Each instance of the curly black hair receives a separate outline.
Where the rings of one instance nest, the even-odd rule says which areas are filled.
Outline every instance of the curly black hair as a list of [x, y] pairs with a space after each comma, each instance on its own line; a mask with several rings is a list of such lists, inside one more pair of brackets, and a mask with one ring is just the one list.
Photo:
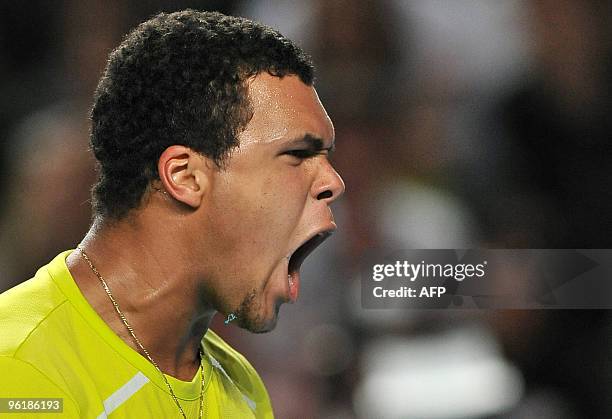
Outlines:
[[136, 27], [110, 55], [107, 66], [95, 92], [92, 111], [91, 148], [98, 162], [98, 179], [92, 190], [94, 216], [109, 220], [121, 220], [133, 209], [140, 207], [145, 192], [151, 181], [159, 178], [157, 163], [163, 151], [171, 145], [183, 145], [210, 158], [221, 167], [228, 152], [238, 144], [238, 135], [253, 116], [246, 85], [247, 78], [265, 71], [275, 76], [296, 75], [307, 85], [313, 85], [313, 67], [309, 58], [299, 47], [276, 31], [266, 26], [243, 18], [227, 16], [220, 13], [187, 10], [168, 14], [162, 13]]

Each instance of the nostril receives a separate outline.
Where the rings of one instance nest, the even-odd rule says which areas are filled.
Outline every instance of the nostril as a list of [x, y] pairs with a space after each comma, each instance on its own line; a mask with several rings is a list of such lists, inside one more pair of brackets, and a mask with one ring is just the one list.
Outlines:
[[322, 200], [324, 199], [331, 198], [333, 195], [331, 191], [330, 190], [326, 190], [326, 191], [320, 193], [317, 197], [318, 200]]

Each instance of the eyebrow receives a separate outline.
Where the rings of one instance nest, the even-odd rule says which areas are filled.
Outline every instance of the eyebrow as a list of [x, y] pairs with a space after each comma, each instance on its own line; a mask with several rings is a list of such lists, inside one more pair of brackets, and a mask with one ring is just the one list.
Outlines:
[[325, 140], [311, 134], [306, 134], [303, 136], [290, 141], [291, 145], [299, 145], [303, 144], [313, 151], [318, 152], [323, 151], [327, 151], [331, 154], [335, 149], [335, 141], [333, 141], [329, 147], [324, 147], [325, 143]]

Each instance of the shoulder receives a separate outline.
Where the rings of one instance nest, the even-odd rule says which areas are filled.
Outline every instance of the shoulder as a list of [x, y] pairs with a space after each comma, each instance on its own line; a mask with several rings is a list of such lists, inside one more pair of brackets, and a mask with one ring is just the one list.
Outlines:
[[208, 353], [218, 355], [222, 357], [235, 358], [241, 361], [246, 363], [251, 369], [252, 367], [248, 362], [244, 356], [232, 347], [217, 334], [211, 329], [208, 329], [204, 337], [203, 342], [206, 348], [211, 352]]
[[34, 398], [57, 399], [61, 400], [62, 410], [64, 417], [79, 417], [79, 409], [75, 401], [63, 390], [33, 365], [25, 361], [9, 356], [0, 355], [0, 369], [2, 372], [2, 378], [0, 381], [0, 397], [14, 399], [27, 398], [29, 399]]
[[203, 342], [208, 355], [219, 363], [224, 370], [229, 374], [232, 379], [256, 378], [259, 379], [259, 376], [253, 367], [243, 355], [233, 348], [211, 329], [209, 329], [204, 337]]
[[0, 329], [3, 333], [3, 337], [0, 341], [0, 355], [12, 356], [36, 329], [58, 308], [66, 301], [65, 297], [53, 282], [45, 266], [38, 270], [34, 277], [0, 294]]
[[209, 328], [203, 340], [204, 346], [214, 366], [219, 369], [233, 381], [239, 388], [243, 394], [248, 396], [247, 400], [256, 404], [259, 412], [270, 412], [272, 411], [268, 393], [262, 380], [254, 368], [244, 356], [233, 348], [212, 330]]

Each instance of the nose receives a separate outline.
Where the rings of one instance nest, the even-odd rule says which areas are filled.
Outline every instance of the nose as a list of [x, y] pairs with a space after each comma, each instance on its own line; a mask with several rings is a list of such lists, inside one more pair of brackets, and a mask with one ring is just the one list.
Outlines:
[[329, 204], [341, 196], [345, 190], [345, 184], [341, 177], [328, 160], [324, 160], [323, 166], [316, 182], [314, 181], [312, 195], [318, 200], [324, 200]]

